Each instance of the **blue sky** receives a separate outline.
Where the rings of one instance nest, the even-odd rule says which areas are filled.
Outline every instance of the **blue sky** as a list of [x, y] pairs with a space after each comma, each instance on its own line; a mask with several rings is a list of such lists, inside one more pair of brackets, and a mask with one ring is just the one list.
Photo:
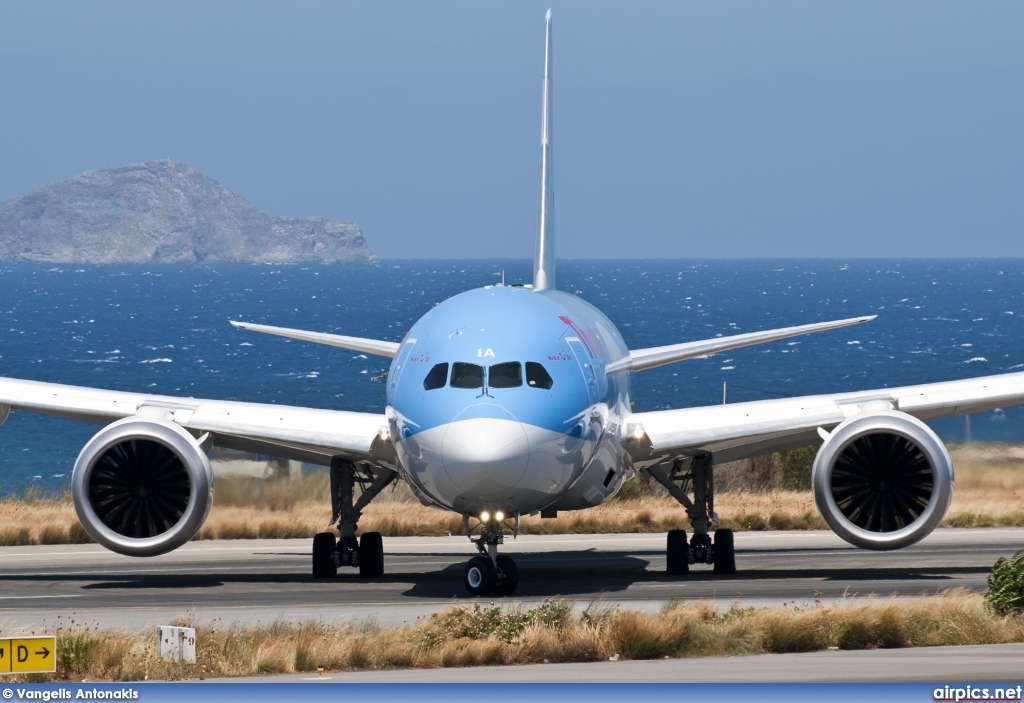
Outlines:
[[320, 216], [358, 222], [376, 253], [386, 257], [532, 257], [536, 224], [544, 10], [553, 5], [555, 37], [556, 230], [560, 257], [1024, 256], [1024, 4], [1017, 2], [506, 2], [6, 2], [0, 4], [0, 201], [77, 171], [162, 157], [182, 161], [219, 180], [271, 215]]

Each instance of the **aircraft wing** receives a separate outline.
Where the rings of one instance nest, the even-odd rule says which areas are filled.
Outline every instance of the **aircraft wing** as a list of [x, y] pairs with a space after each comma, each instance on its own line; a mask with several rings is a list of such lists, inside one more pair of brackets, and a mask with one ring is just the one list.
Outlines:
[[639, 466], [648, 466], [675, 458], [702, 452], [712, 452], [716, 462], [730, 461], [820, 443], [826, 433], [847, 418], [867, 411], [896, 410], [923, 420], [964, 415], [1024, 403], [1024, 372], [953, 381], [830, 395], [820, 395], [638, 413], [632, 414], [624, 424], [627, 442], [636, 442], [631, 451]]
[[818, 332], [827, 331], [864, 323], [874, 320], [877, 316], [864, 316], [854, 318], [818, 323], [709, 339], [649, 348], [630, 350], [629, 355], [608, 364], [605, 368], [606, 375], [628, 371], [640, 371], [680, 361], [730, 350]]
[[210, 433], [214, 445], [329, 466], [331, 456], [344, 456], [354, 460], [391, 467], [395, 464], [393, 448], [386, 438], [387, 421], [384, 414], [329, 410], [269, 404], [194, 399], [105, 390], [0, 377], [0, 425], [12, 408], [100, 424], [106, 424], [128, 416], [157, 417], [171, 420], [197, 435]]
[[230, 321], [231, 325], [240, 329], [258, 332], [353, 350], [393, 358], [401, 345], [395, 342], [315, 332], [235, 321]]

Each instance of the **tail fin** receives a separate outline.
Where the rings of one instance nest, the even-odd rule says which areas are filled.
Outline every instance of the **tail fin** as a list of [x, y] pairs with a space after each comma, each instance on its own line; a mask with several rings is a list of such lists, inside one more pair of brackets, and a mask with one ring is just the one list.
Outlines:
[[545, 62], [542, 107], [541, 162], [539, 224], [534, 274], [534, 290], [555, 289], [554, 219], [552, 107], [551, 103], [552, 85], [552, 61], [551, 56], [552, 36], [551, 9], [546, 14]]

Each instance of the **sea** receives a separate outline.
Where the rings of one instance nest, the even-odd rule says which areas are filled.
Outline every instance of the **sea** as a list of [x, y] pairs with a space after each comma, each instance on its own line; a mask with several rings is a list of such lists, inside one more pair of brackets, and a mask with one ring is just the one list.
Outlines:
[[[239, 330], [228, 324], [232, 319], [399, 342], [412, 324], [433, 306], [462, 290], [500, 282], [521, 283], [532, 280], [531, 260], [384, 260], [378, 265], [0, 265], [0, 376], [139, 392], [377, 412], [383, 411], [385, 358]], [[1024, 259], [928, 259], [814, 260], [760, 259], [754, 260], [559, 260], [557, 288], [579, 296], [605, 311], [633, 349], [864, 315], [879, 316], [866, 324], [682, 362], [635, 374], [634, 398], [637, 411], [716, 404], [734, 402], [941, 381], [1024, 370]], [[0, 430], [0, 496], [32, 488], [46, 494], [67, 486], [78, 451], [97, 430], [96, 426], [14, 410]], [[944, 441], [1024, 442], [1024, 410], [1012, 408], [930, 423]]]

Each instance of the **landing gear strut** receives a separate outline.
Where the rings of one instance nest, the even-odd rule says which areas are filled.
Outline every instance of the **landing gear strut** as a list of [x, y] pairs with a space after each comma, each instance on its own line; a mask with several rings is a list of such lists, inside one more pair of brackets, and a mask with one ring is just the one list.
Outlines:
[[[663, 466], [655, 466], [647, 469], [650, 474], [669, 491], [674, 498], [685, 507], [693, 527], [694, 533], [688, 544], [685, 530], [674, 530], [669, 532], [667, 542], [667, 573], [676, 575], [688, 573], [689, 565], [699, 563], [712, 564], [716, 574], [730, 574], [736, 571], [733, 531], [726, 529], [719, 529], [714, 532], [714, 541], [709, 534], [709, 524], [718, 520], [713, 510], [713, 462], [710, 453], [701, 453], [687, 460], [676, 460], [667, 472]], [[686, 486], [692, 486], [693, 498], [688, 495]]]
[[[466, 564], [464, 578], [467, 591], [473, 596], [482, 596], [491, 594], [501, 596], [511, 595], [515, 591], [519, 580], [518, 569], [512, 557], [497, 554], [498, 545], [503, 543], [504, 516], [500, 512], [492, 515], [484, 511], [479, 517], [480, 537], [473, 539], [472, 530], [469, 524], [470, 516], [464, 513], [463, 520], [466, 534], [474, 543], [481, 554], [473, 558]], [[518, 532], [519, 518], [516, 514], [513, 535]]]
[[[335, 456], [331, 464], [331, 491], [333, 515], [331, 523], [337, 527], [340, 538], [336, 538], [333, 531], [320, 533], [314, 536], [312, 555], [312, 573], [314, 578], [328, 578], [336, 576], [339, 565], [358, 567], [360, 576], [364, 578], [375, 578], [384, 574], [384, 567], [382, 539], [379, 532], [364, 533], [358, 540], [356, 536], [357, 525], [362, 509], [385, 488], [397, 478], [397, 472], [382, 468], [367, 486], [369, 474], [358, 475], [356, 465], [351, 461]], [[354, 487], [357, 477], [363, 487], [362, 495], [353, 503]]]

